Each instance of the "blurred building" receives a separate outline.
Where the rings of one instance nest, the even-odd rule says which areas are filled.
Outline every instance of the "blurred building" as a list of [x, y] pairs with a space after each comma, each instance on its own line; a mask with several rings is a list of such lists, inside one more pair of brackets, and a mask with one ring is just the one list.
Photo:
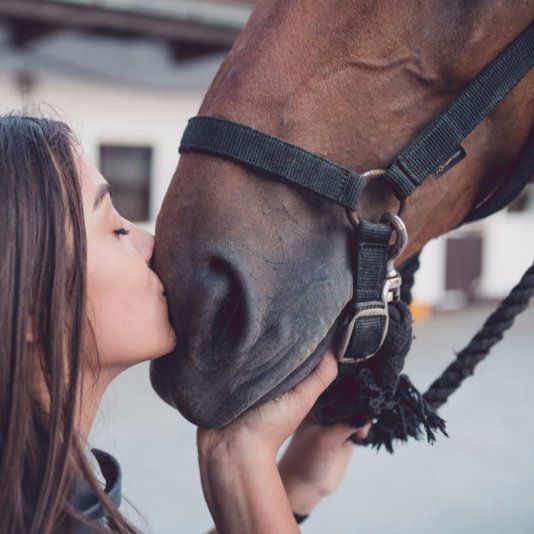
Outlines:
[[[115, 204], [123, 215], [152, 229], [163, 197], [176, 166], [178, 144], [187, 119], [196, 113], [204, 94], [225, 53], [231, 46], [251, 12], [253, 0], [0, 0], [0, 112], [24, 109], [58, 117], [71, 124], [86, 151], [113, 186]], [[508, 210], [430, 243], [425, 249], [415, 291], [416, 300], [427, 306], [462, 307], [479, 299], [493, 299], [505, 294], [531, 262], [534, 255], [534, 187], [533, 183]]]
[[2, 111], [25, 109], [58, 116], [72, 125], [87, 153], [100, 167], [113, 186], [115, 203], [124, 216], [152, 227], [164, 194], [176, 166], [178, 144], [187, 119], [195, 113], [225, 51], [230, 48], [250, 13], [250, 6], [245, 2], [158, 0], [66, 0], [56, 1], [34, 0], [0, 0], [0, 107]]

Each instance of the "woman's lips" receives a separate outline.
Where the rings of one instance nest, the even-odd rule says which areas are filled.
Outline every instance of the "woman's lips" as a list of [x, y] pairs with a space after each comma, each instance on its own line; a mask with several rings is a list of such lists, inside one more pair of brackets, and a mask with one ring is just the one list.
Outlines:
[[157, 275], [152, 271], [154, 276], [154, 278], [159, 288], [159, 290], [162, 296], [166, 296], [165, 289], [161, 281]]

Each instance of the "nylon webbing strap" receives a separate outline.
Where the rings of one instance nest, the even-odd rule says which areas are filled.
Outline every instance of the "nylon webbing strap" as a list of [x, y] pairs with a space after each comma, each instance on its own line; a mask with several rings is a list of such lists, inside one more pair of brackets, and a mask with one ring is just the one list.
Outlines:
[[179, 152], [197, 151], [218, 155], [241, 163], [261, 171], [271, 174], [312, 191], [346, 208], [355, 209], [360, 194], [366, 183], [366, 179], [347, 169], [336, 165], [323, 158], [294, 145], [241, 124], [217, 117], [199, 116], [189, 120], [180, 145]]
[[471, 82], [437, 118], [424, 129], [420, 134], [386, 171], [386, 179], [395, 190], [399, 198], [407, 198], [424, 179], [452, 156], [465, 138], [501, 101], [534, 65], [534, 24], [531, 23], [516, 39]]
[[393, 230], [390, 224], [372, 223], [360, 221], [358, 236], [358, 242], [353, 266], [354, 274], [353, 279], [355, 284], [353, 298], [351, 305], [353, 313], [356, 317], [353, 332], [345, 356], [354, 359], [364, 359], [368, 356], [374, 354], [380, 346], [387, 323], [387, 304], [382, 297], [382, 293], [386, 276], [387, 264], [390, 249], [389, 242]]

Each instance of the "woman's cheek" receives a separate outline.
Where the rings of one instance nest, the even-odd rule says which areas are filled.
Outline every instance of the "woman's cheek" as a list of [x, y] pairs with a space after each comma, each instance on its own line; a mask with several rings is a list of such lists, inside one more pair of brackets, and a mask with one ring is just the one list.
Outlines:
[[101, 242], [99, 246], [94, 248], [88, 247], [87, 292], [87, 296], [89, 317], [93, 319], [100, 351], [102, 343], [110, 336], [109, 331], [121, 332], [124, 328], [125, 320], [132, 311], [132, 299], [135, 293], [132, 287], [132, 282], [129, 278], [128, 266], [113, 247], [107, 246], [105, 242]]
[[[165, 298], [161, 294], [155, 275], [148, 268], [142, 259], [134, 257], [117, 258], [115, 262], [107, 260], [106, 265], [94, 271], [92, 284], [94, 289], [97, 326], [96, 328], [101, 364], [129, 364], [160, 356], [173, 348], [169, 339], [173, 333], [170, 329]], [[116, 268], [111, 271], [105, 267], [114, 264]]]

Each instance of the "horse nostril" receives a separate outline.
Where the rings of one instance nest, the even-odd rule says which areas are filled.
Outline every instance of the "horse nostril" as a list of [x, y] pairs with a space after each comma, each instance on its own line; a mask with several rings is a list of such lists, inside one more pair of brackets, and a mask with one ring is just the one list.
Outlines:
[[242, 273], [236, 263], [225, 257], [218, 255], [208, 260], [207, 269], [202, 274], [202, 291], [201, 300], [205, 300], [202, 306], [204, 312], [198, 319], [205, 327], [200, 329], [209, 334], [200, 342], [210, 354], [210, 360], [223, 358], [230, 353], [235, 355], [245, 342], [249, 328], [249, 310], [248, 306], [249, 294]]

